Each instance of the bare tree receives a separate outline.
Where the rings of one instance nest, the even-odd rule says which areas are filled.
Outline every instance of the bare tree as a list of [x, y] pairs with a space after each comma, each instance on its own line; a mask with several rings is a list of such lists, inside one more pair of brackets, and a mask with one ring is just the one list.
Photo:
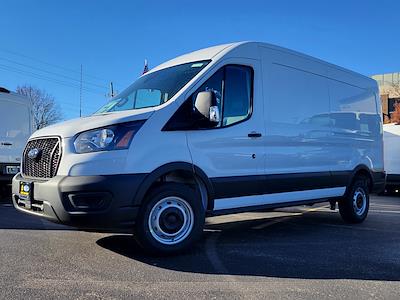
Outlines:
[[21, 86], [18, 86], [16, 90], [17, 93], [28, 97], [32, 101], [33, 107], [33, 119], [35, 128], [39, 129], [58, 122], [62, 120], [62, 114], [59, 107], [56, 102], [54, 97], [45, 91], [29, 85], [25, 85]]

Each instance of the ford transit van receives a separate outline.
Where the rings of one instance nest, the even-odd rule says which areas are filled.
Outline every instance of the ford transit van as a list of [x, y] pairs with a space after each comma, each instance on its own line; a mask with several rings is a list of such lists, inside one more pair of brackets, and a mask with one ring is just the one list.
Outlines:
[[22, 171], [13, 178], [13, 199], [16, 209], [29, 214], [81, 228], [108, 228], [130, 230], [144, 248], [155, 252], [172, 253], [185, 249], [201, 236], [206, 216], [261, 209], [327, 202], [334, 206], [338, 203], [340, 214], [347, 223], [360, 223], [366, 218], [369, 206], [369, 194], [382, 189], [385, 182], [383, 163], [382, 123], [377, 83], [372, 79], [297, 52], [268, 44], [253, 42], [242, 42], [211, 47], [178, 57], [156, 67], [145, 74], [91, 116], [47, 127], [34, 133], [26, 145], [22, 160]]

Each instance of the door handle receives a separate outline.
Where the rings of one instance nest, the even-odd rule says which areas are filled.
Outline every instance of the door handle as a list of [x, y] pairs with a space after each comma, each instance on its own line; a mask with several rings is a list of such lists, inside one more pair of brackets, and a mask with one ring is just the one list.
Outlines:
[[252, 132], [248, 134], [248, 137], [253, 138], [258, 138], [262, 136], [262, 134], [260, 134], [262, 133]]

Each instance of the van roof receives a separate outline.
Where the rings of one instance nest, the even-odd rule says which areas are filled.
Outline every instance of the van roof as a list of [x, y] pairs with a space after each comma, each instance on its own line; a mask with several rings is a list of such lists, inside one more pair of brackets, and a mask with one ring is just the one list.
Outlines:
[[173, 66], [181, 64], [204, 60], [212, 60], [219, 57], [223, 56], [234, 49], [241, 47], [247, 46], [260, 47], [268, 48], [274, 50], [288, 53], [319, 63], [323, 64], [330, 67], [352, 75], [360, 76], [369, 82], [369, 86], [370, 85], [376, 86], [376, 81], [369, 77], [339, 66], [305, 54], [290, 49], [267, 43], [262, 42], [246, 41], [232, 43], [219, 45], [207, 48], [202, 49], [189, 53], [179, 56], [159, 65], [152, 69], [147, 73], [149, 73]]
[[233, 43], [227, 44], [219, 45], [202, 49], [182, 55], [165, 62], [151, 69], [148, 73], [149, 73], [166, 68], [177, 65], [196, 61], [209, 60], [213, 58], [218, 54], [227, 49], [232, 48], [242, 43]]

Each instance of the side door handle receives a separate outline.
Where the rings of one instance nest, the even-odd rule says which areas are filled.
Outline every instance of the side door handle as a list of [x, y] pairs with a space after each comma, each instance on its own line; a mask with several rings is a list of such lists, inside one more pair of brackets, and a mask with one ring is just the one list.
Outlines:
[[262, 136], [262, 134], [260, 134], [262, 133], [252, 132], [248, 134], [248, 137], [253, 138], [258, 138]]

